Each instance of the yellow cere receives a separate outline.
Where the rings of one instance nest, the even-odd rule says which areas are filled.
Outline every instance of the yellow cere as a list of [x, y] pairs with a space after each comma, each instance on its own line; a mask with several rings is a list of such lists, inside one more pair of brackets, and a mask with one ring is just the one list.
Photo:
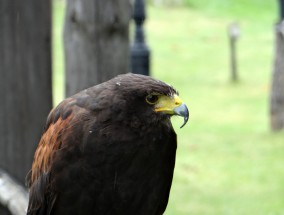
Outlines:
[[174, 114], [174, 109], [179, 106], [183, 103], [181, 99], [180, 99], [176, 94], [171, 97], [163, 95], [160, 96], [158, 101], [156, 105], [155, 106], [155, 111], [158, 112], [163, 112], [169, 114]]

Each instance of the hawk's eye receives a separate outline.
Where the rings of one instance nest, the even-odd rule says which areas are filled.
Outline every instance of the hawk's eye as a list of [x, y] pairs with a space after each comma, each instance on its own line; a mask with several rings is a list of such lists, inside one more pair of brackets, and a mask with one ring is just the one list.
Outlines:
[[151, 94], [147, 96], [146, 99], [147, 103], [151, 104], [155, 104], [158, 100], [159, 96], [158, 98], [158, 95], [155, 95]]

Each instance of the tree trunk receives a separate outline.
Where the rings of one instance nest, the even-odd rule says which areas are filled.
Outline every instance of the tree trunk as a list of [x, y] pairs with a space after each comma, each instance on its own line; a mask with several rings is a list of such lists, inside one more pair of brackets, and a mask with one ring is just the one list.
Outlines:
[[129, 21], [131, 17], [131, 7], [129, 0], [72, 0], [67, 1], [67, 8], [65, 20], [64, 38], [65, 50], [66, 80], [66, 94], [69, 96], [83, 89], [102, 82], [122, 73], [127, 73], [129, 69], [129, 42], [128, 31]]
[[[27, 173], [31, 167], [34, 152], [43, 129], [45, 119], [52, 105], [51, 94], [51, 8], [50, 1], [46, 0], [39, 0], [35, 1], [29, 0], [1, 0], [0, 5], [0, 102], [0, 168], [4, 169], [23, 185]], [[0, 214], [8, 214], [0, 209]]]
[[284, 128], [284, 59], [284, 37], [283, 33], [284, 31], [284, 22], [276, 25], [276, 50], [273, 77], [271, 96], [271, 105], [270, 109], [271, 119], [271, 128], [275, 131], [280, 130]]

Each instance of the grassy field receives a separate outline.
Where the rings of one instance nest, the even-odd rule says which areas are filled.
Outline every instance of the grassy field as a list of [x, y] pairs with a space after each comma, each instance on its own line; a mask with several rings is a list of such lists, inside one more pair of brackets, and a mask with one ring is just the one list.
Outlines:
[[[147, 34], [147, 40], [152, 52], [152, 75], [173, 85], [179, 90], [181, 96], [190, 109], [190, 122], [182, 129], [178, 129], [183, 120], [177, 118], [172, 119], [179, 139], [175, 174], [169, 204], [165, 215], [284, 215], [284, 133], [271, 133], [269, 125], [269, 96], [273, 64], [274, 42], [274, 24], [277, 20], [276, 2], [268, 1], [234, 1], [240, 4], [229, 4], [224, 0], [212, 0], [210, 4], [200, 4], [206, 1], [188, 0], [188, 7], [148, 7]], [[54, 8], [54, 58], [55, 104], [63, 97], [62, 82], [63, 78], [62, 73], [64, 67], [62, 62], [61, 37], [62, 20], [64, 5], [62, 1], [55, 1]], [[229, 56], [227, 32], [227, 25], [234, 21], [238, 22], [241, 29], [241, 36], [237, 44], [239, 73], [240, 80], [236, 83], [231, 83], [229, 73]]]

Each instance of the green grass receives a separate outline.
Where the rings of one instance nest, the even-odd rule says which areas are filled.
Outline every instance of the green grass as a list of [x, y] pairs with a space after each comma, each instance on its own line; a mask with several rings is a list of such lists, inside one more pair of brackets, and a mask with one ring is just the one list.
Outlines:
[[[189, 6], [190, 8], [198, 10], [220, 16], [224, 15], [228, 18], [239, 17], [248, 19], [256, 21], [261, 19], [262, 20], [266, 19], [267, 20], [271, 19], [271, 15], [276, 12], [277, 2], [279, 1], [275, 0], [271, 1], [271, 0], [266, 1], [256, 0], [215, 0], [211, 1], [205, 0], [184, 0], [185, 5]], [[276, 13], [273, 15], [276, 17]]]
[[[148, 11], [148, 18], [146, 27], [148, 44], [152, 52], [152, 75], [173, 85], [179, 90], [181, 96], [190, 109], [190, 119], [188, 125], [182, 129], [178, 129], [183, 120], [175, 117], [173, 121], [179, 139], [175, 173], [169, 204], [165, 215], [172, 215], [280, 215], [284, 214], [284, 133], [271, 133], [269, 125], [269, 97], [273, 63], [274, 43], [274, 36], [273, 27], [277, 17], [276, 2], [263, 1], [264, 7], [260, 7], [262, 1], [237, 1], [243, 13], [228, 11], [225, 6], [219, 8], [212, 3], [228, 2], [224, 0], [212, 0], [209, 6], [201, 4], [193, 7], [181, 7], [171, 8], [149, 6]], [[238, 21], [241, 28], [241, 36], [237, 45], [238, 53], [239, 83], [230, 83], [229, 66], [229, 56], [227, 32], [227, 25], [233, 21]], [[63, 6], [61, 1], [56, 1], [54, 27], [58, 30]], [[55, 77], [62, 77], [60, 72], [63, 68], [62, 63], [55, 64]], [[55, 46], [55, 57], [61, 46], [58, 42]], [[56, 82], [57, 89], [60, 82]]]

